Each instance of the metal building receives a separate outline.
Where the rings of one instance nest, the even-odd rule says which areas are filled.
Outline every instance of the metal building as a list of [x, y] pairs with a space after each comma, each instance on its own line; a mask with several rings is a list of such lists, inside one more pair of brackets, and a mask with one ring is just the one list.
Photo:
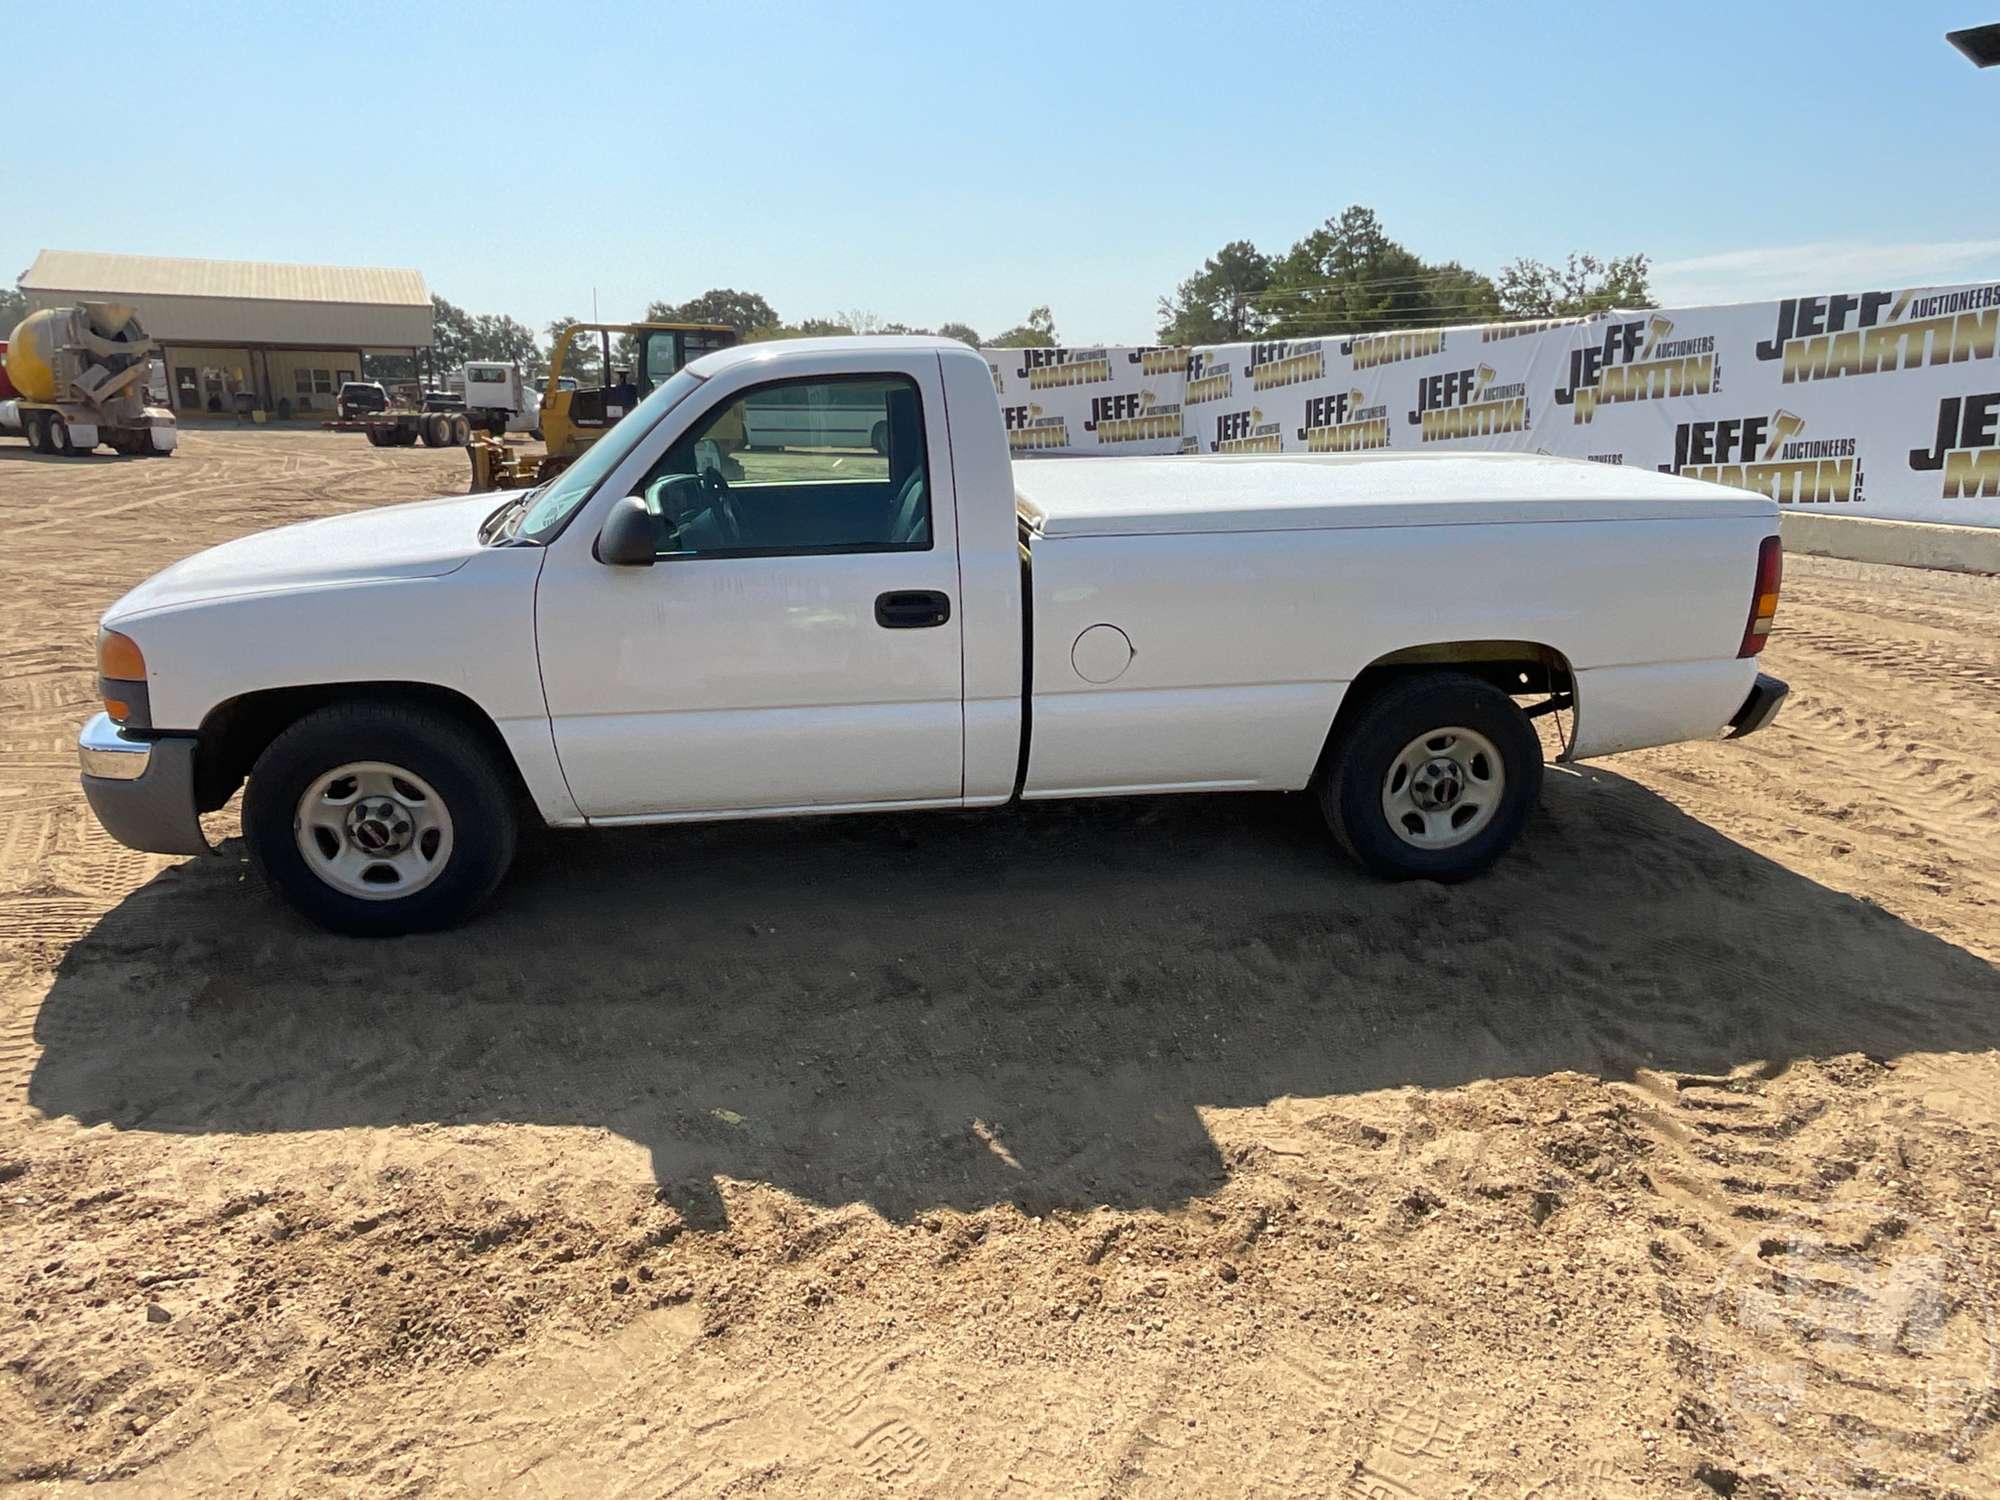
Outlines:
[[158, 345], [166, 368], [169, 403], [181, 414], [230, 413], [255, 408], [278, 415], [331, 412], [340, 383], [360, 377], [363, 353], [427, 357], [432, 341], [432, 305], [425, 281], [416, 270], [191, 259], [43, 249], [19, 282], [30, 310], [88, 299], [130, 304]]

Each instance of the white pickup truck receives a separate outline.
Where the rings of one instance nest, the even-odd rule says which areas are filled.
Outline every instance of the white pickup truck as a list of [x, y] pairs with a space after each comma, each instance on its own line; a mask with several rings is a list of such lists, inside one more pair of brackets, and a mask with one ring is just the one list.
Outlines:
[[[250, 536], [189, 557], [127, 593], [104, 617], [98, 656], [105, 710], [81, 732], [82, 784], [101, 823], [129, 846], [174, 854], [208, 850], [197, 812], [220, 808], [247, 778], [243, 822], [251, 859], [291, 904], [335, 930], [379, 935], [447, 925], [467, 915], [503, 878], [523, 815], [560, 827], [1006, 804], [1014, 800], [1310, 787], [1337, 837], [1366, 867], [1389, 876], [1453, 880], [1483, 869], [1515, 840], [1538, 797], [1543, 756], [1533, 716], [1570, 710], [1569, 759], [1761, 728], [1786, 691], [1755, 660], [1778, 603], [1777, 507], [1751, 493], [1621, 468], [1523, 454], [1011, 460], [1006, 425], [985, 361], [948, 340], [873, 337], [742, 345], [678, 372], [562, 476], [499, 507], [486, 495], [363, 511]], [[885, 440], [853, 442], [857, 410]], [[788, 418], [774, 446], [766, 407]]]

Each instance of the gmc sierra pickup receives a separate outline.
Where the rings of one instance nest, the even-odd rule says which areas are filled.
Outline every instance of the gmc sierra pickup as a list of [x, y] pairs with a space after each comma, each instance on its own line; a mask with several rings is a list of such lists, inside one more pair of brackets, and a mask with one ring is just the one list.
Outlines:
[[1310, 787], [1342, 845], [1388, 877], [1463, 878], [1511, 845], [1537, 800], [1543, 761], [1535, 714], [1570, 713], [1569, 759], [1762, 727], [1786, 691], [1755, 660], [1778, 603], [1777, 507], [1755, 494], [1652, 473], [1520, 454], [1012, 460], [989, 370], [974, 350], [944, 340], [873, 337], [755, 344], [714, 353], [682, 369], [561, 476], [494, 509], [491, 495], [361, 511], [247, 537], [189, 557], [133, 589], [104, 615], [98, 659], [105, 709], [81, 733], [83, 787], [104, 828], [132, 847], [176, 854], [209, 849], [197, 813], [221, 807], [244, 782], [243, 829], [253, 863], [292, 905], [335, 930], [378, 935], [448, 925], [470, 913], [508, 869], [521, 816], [571, 826], [1001, 804], [1023, 799]]

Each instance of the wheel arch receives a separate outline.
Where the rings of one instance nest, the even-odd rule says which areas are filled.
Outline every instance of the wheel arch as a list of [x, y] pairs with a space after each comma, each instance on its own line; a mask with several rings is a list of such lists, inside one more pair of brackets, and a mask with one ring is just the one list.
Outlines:
[[1317, 781], [1348, 724], [1380, 691], [1409, 676], [1427, 671], [1456, 670], [1481, 679], [1511, 696], [1544, 695], [1553, 700], [1563, 697], [1574, 711], [1576, 678], [1568, 658], [1553, 646], [1524, 640], [1480, 639], [1415, 644], [1384, 653], [1368, 663], [1348, 684], [1322, 747], [1314, 773]]
[[220, 808], [243, 783], [256, 760], [280, 733], [309, 714], [336, 704], [363, 703], [407, 706], [442, 713], [465, 725], [487, 747], [521, 802], [531, 809], [536, 805], [515, 757], [491, 715], [469, 695], [442, 685], [419, 681], [375, 680], [266, 688], [238, 694], [210, 708], [200, 725], [194, 775], [197, 806], [204, 812]]

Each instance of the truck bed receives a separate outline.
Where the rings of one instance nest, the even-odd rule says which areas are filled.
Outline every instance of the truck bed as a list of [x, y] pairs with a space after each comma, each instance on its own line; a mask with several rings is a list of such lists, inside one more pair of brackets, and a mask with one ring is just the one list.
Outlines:
[[1773, 503], [1763, 496], [1640, 469], [1539, 455], [1379, 453], [1338, 455], [1121, 457], [1024, 460], [1014, 464], [1017, 507], [1032, 532], [1049, 537], [1248, 532], [1402, 526], [1594, 521], [1645, 521], [1769, 516]]

